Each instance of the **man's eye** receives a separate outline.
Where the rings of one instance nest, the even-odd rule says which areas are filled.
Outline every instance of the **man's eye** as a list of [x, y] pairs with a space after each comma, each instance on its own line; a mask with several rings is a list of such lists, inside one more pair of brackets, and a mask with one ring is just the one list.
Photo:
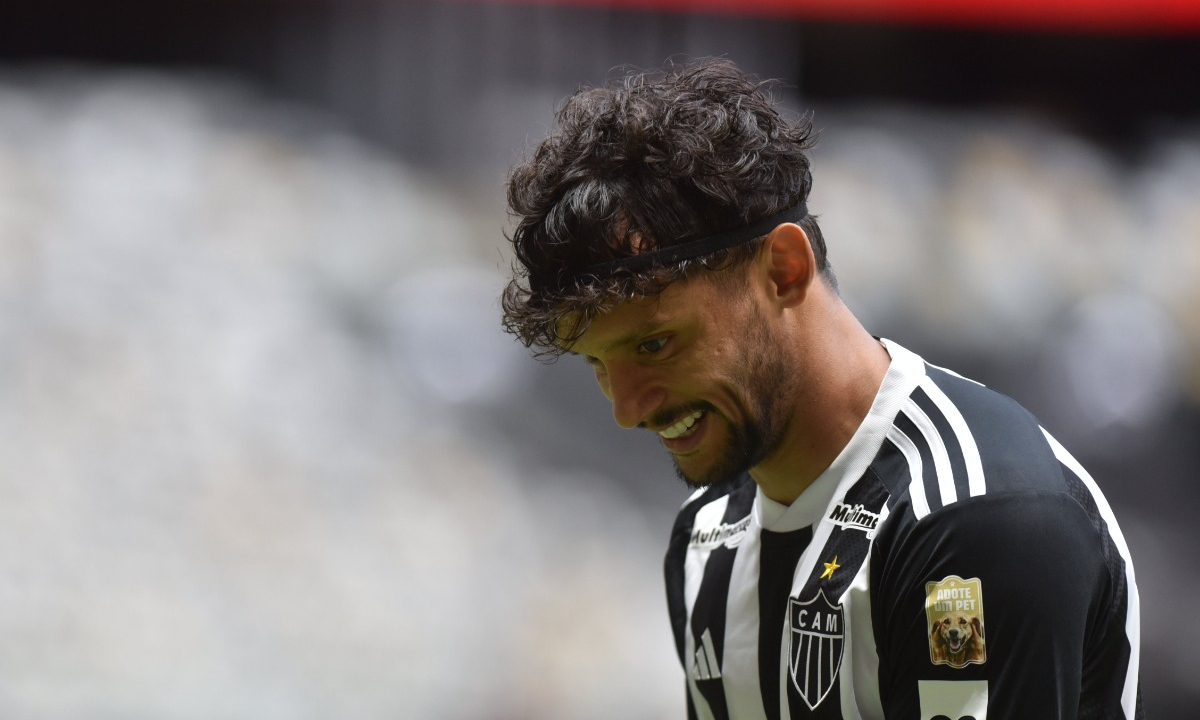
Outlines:
[[666, 336], [642, 342], [638, 347], [638, 353], [649, 354], [658, 352], [664, 348], [668, 340]]

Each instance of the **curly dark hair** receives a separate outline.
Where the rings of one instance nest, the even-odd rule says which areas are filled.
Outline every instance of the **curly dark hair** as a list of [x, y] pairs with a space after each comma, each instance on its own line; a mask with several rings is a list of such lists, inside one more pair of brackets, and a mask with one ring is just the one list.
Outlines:
[[[510, 237], [515, 253], [514, 276], [502, 295], [505, 329], [541, 355], [560, 356], [601, 311], [630, 299], [657, 294], [674, 282], [700, 272], [731, 271], [753, 257], [761, 247], [764, 237], [704, 256], [640, 270], [598, 275], [588, 271], [598, 264], [670, 247], [721, 231], [744, 226], [805, 202], [812, 186], [808, 153], [816, 139], [807, 115], [788, 123], [776, 108], [775, 83], [748, 76], [727, 60], [707, 59], [692, 65], [628, 74], [604, 87], [578, 90], [557, 113], [557, 129], [537, 146], [531, 158], [513, 168], [508, 181], [508, 206], [517, 224]], [[819, 270], [833, 283], [823, 237], [812, 215], [799, 222], [810, 238]]]

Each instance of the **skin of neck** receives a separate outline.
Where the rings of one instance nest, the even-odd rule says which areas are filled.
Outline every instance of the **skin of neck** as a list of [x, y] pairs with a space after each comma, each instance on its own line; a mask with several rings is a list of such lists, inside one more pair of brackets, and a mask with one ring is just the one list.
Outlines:
[[786, 421], [778, 448], [750, 470], [750, 474], [768, 498], [789, 505], [836, 459], [868, 414], [891, 361], [885, 347], [868, 332], [848, 308], [828, 281], [817, 271], [809, 240], [799, 225], [781, 224], [768, 238], [766, 250], [752, 273], [752, 290], [765, 311], [779, 347], [790, 366], [797, 369], [793, 385], [784, 395], [789, 401], [782, 414]]

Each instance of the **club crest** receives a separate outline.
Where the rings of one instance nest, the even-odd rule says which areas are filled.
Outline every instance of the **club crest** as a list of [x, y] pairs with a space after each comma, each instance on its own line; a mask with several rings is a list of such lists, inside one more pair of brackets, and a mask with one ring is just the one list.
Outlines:
[[931, 662], [936, 665], [943, 664], [960, 670], [970, 664], [985, 664], [986, 658], [982, 588], [981, 580], [977, 578], [964, 579], [954, 574], [938, 582], [927, 582], [926, 610]]
[[795, 689], [811, 709], [815, 709], [825, 698], [834, 686], [840, 668], [844, 643], [844, 622], [842, 606], [831, 604], [821, 589], [815, 597], [803, 602], [795, 597], [789, 598], [790, 643], [789, 648], [789, 671]]

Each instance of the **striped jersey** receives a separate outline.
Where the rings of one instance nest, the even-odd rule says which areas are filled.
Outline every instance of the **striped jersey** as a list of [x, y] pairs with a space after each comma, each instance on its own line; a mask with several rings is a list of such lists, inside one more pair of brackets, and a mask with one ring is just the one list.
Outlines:
[[705, 720], [890, 719], [934, 720], [1143, 718], [1138, 687], [1139, 641], [1138, 596], [1129, 552], [1109, 505], [1087, 472], [1027, 411], [1008, 398], [924, 360], [891, 341], [883, 341], [893, 359], [867, 417], [832, 464], [788, 507], [766, 498], [748, 476], [699, 491], [681, 509], [671, 537], [665, 565], [668, 602], [678, 655], [686, 671], [688, 718]]

